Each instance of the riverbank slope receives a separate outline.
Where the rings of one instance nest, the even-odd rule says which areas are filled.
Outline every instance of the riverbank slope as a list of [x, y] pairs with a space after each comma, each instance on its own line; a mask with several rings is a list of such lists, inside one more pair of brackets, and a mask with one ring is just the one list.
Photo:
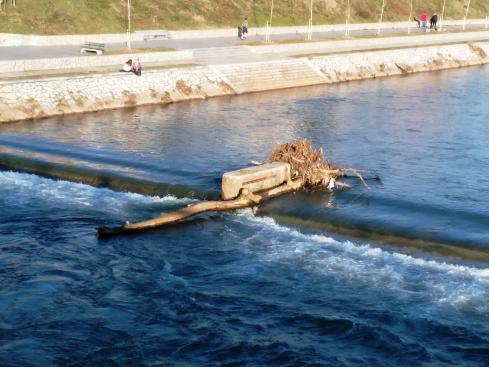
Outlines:
[[[50, 0], [19, 0], [14, 8], [8, 0], [6, 8], [0, 12], [0, 32], [31, 34], [72, 34], [125, 32], [127, 27], [127, 0], [82, 1], [60, 0], [54, 2]], [[229, 27], [234, 28], [240, 24], [244, 17], [248, 17], [251, 27], [264, 27], [269, 18], [270, 1], [262, 0], [250, 2], [242, 0], [227, 1], [223, 0], [170, 0], [159, 2], [152, 0], [132, 1], [131, 23], [133, 29], [203, 29]], [[273, 26], [307, 25], [310, 15], [309, 8], [310, 4], [309, 0], [275, 0], [273, 11]], [[346, 11], [344, 2], [337, 0], [313, 1], [313, 24], [343, 23]], [[361, 2], [351, 2], [351, 22], [378, 21], [381, 4], [374, 0], [365, 0]], [[409, 2], [397, 0], [388, 3], [383, 16], [385, 21], [406, 20], [409, 15]], [[445, 12], [445, 19], [462, 19], [465, 10], [463, 2], [447, 2]], [[431, 13], [442, 11], [440, 2], [427, 0], [420, 4], [414, 4], [413, 15], [424, 11]], [[469, 17], [474, 18], [485, 18], [488, 13], [487, 3], [472, 2]]]

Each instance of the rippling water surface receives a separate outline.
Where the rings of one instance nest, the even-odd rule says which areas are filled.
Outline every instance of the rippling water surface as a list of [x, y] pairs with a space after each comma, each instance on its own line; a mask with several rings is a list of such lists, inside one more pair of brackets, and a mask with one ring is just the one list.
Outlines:
[[[38, 154], [61, 154], [84, 172], [87, 163], [167, 184], [181, 184], [185, 189], [158, 196], [147, 196], [11, 171], [0, 171], [0, 366], [387, 366], [487, 366], [489, 362], [489, 111], [489, 69], [484, 67], [221, 99], [58, 118], [0, 126], [0, 145]], [[326, 148], [326, 155], [336, 163], [365, 168], [382, 180], [370, 180], [370, 191], [353, 181], [354, 189], [344, 192], [303, 192], [273, 200], [259, 209], [209, 215], [172, 227], [136, 235], [98, 240], [95, 230], [98, 226], [143, 218], [187, 204], [198, 193], [211, 196], [218, 192], [221, 172], [247, 165], [250, 160], [262, 160], [275, 144], [305, 137]]]

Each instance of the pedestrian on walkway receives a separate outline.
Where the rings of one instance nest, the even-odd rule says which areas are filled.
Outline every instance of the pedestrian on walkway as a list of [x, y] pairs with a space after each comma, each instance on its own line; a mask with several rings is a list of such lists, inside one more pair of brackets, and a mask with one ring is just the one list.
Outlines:
[[435, 30], [436, 32], [437, 30], [437, 25], [438, 17], [437, 13], [434, 13], [430, 19], [430, 28]]
[[428, 16], [426, 12], [424, 10], [420, 16], [420, 18], [422, 25], [422, 31], [425, 32], [426, 32], [427, 24], [427, 18]]
[[246, 38], [246, 37], [248, 33], [248, 21], [246, 16], [243, 21], [241, 26], [242, 28], [243, 39]]

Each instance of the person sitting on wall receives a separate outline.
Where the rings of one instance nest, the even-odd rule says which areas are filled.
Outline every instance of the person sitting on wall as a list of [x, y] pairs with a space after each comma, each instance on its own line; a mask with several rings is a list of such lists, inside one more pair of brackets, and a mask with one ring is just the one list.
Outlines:
[[132, 59], [130, 59], [124, 63], [122, 71], [127, 72], [131, 72], [132, 70]]
[[142, 68], [141, 64], [138, 58], [132, 63], [132, 69], [131, 69], [134, 73], [135, 75], [140, 76], [141, 76]]

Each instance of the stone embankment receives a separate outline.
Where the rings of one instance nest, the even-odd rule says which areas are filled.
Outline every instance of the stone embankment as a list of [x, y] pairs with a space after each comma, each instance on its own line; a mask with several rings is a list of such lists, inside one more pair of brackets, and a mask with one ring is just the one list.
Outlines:
[[14, 80], [0, 82], [0, 122], [39, 118], [48, 116], [79, 112], [94, 111], [149, 104], [169, 103], [179, 101], [294, 87], [324, 84], [363, 79], [484, 64], [489, 62], [489, 42], [478, 42], [467, 44], [458, 44], [325, 55], [321, 55], [256, 62], [172, 68], [144, 72], [141, 77], [126, 73], [94, 74], [87, 76], [65, 77], [48, 77], [32, 80]]
[[[73, 69], [90, 67], [91, 68], [101, 68], [115, 65], [120, 66], [129, 59], [128, 54], [121, 54], [119, 55], [87, 56], [34, 59], [6, 60], [0, 60], [0, 76], [7, 74], [35, 71], [45, 71]], [[191, 62], [193, 55], [193, 50], [180, 50], [180, 51], [144, 53], [144, 60], [145, 64], [152, 63], [170, 63]]]

